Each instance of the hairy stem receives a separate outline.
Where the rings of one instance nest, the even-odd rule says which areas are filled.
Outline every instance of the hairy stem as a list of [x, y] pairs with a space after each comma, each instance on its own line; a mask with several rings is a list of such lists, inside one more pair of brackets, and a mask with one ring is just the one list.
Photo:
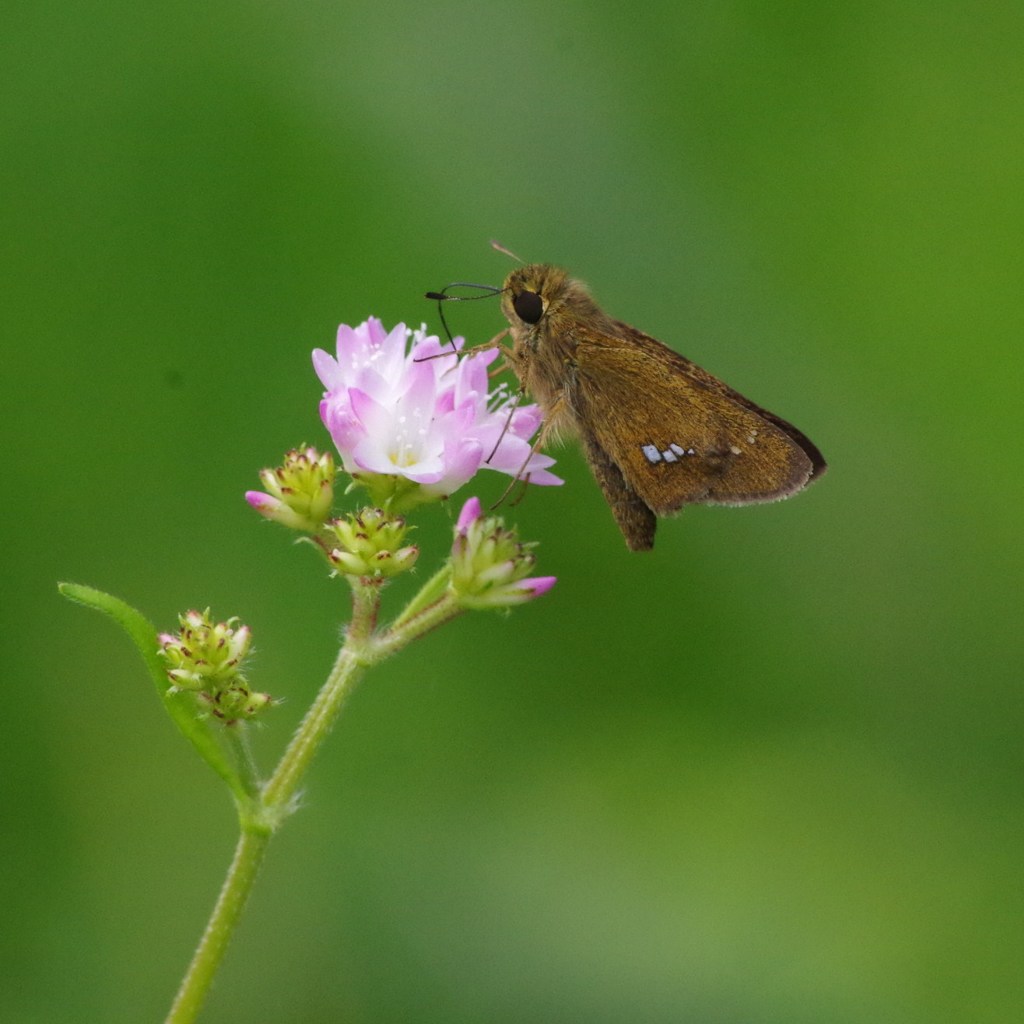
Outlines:
[[196, 1018], [208, 992], [259, 870], [271, 833], [264, 829], [248, 829], [241, 832], [234, 856], [212, 914], [166, 1019], [166, 1024], [191, 1024]]

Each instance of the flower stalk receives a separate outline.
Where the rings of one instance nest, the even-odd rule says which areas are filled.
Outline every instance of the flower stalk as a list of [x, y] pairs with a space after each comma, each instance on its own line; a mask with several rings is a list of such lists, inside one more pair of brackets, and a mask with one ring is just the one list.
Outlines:
[[244, 672], [253, 633], [235, 617], [216, 622], [207, 610], [182, 614], [177, 633], [160, 633], [138, 612], [111, 595], [73, 584], [60, 584], [64, 596], [109, 615], [124, 628], [142, 654], [163, 705], [181, 732], [228, 786], [238, 813], [240, 833], [234, 856], [208, 922], [166, 1018], [168, 1024], [195, 1022], [257, 877], [270, 839], [298, 805], [303, 779], [357, 683], [368, 670], [467, 609], [508, 609], [547, 592], [555, 578], [529, 576], [536, 556], [497, 516], [484, 516], [477, 498], [464, 502], [447, 559], [389, 624], [381, 624], [381, 595], [392, 578], [413, 570], [420, 556], [403, 513], [451, 494], [484, 467], [515, 475], [525, 470], [533, 484], [561, 484], [548, 469], [553, 460], [533, 450], [530, 440], [541, 422], [537, 406], [516, 406], [504, 391], [488, 392], [488, 369], [496, 350], [457, 358], [461, 337], [447, 350], [436, 338], [400, 325], [389, 332], [372, 318], [355, 328], [340, 327], [336, 357], [317, 350], [313, 363], [326, 389], [320, 411], [351, 484], [367, 491], [372, 504], [342, 517], [330, 518], [337, 473], [334, 457], [303, 444], [287, 453], [282, 466], [259, 473], [265, 491], [249, 491], [245, 498], [261, 516], [295, 531], [323, 557], [331, 573], [351, 588], [352, 613], [332, 669], [268, 778], [262, 780], [249, 748], [249, 723], [275, 706], [269, 694], [253, 691]]
[[271, 777], [249, 801], [239, 807], [240, 835], [235, 854], [210, 918], [167, 1017], [167, 1024], [188, 1024], [195, 1020], [228, 946], [229, 941], [257, 877], [267, 845], [276, 830], [296, 808], [299, 787], [314, 758], [330, 732], [351, 692], [368, 667], [378, 664], [439, 625], [457, 616], [462, 610], [452, 594], [446, 594], [413, 616], [403, 616], [403, 622], [377, 635], [374, 628], [379, 610], [380, 585], [361, 581], [353, 586], [353, 614], [344, 644], [324, 684], [297, 729]]
[[213, 911], [166, 1019], [166, 1024], [191, 1024], [198, 1016], [259, 872], [271, 835], [269, 831], [242, 827], [233, 858]]

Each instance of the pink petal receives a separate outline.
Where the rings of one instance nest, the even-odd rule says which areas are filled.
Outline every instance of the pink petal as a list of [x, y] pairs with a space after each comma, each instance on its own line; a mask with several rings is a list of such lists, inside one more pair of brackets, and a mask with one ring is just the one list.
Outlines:
[[534, 577], [521, 580], [516, 584], [516, 588], [530, 591], [532, 599], [538, 597], [549, 591], [553, 587], [557, 581], [557, 577], [551, 576], [546, 577]]
[[461, 510], [457, 521], [456, 528], [457, 532], [465, 534], [469, 528], [482, 515], [481, 503], [478, 497], [474, 496], [467, 499]]
[[282, 504], [280, 500], [264, 492], [248, 491], [245, 494], [245, 500], [256, 510], [263, 513], [264, 509], [271, 510], [275, 509]]
[[340, 382], [340, 373], [337, 361], [325, 351], [321, 349], [315, 349], [312, 354], [312, 359], [315, 371], [325, 388], [330, 390]]
[[443, 485], [443, 493], [449, 494], [455, 491], [473, 477], [480, 467], [483, 456], [482, 446], [474, 440], [468, 439], [458, 443], [446, 442], [444, 452], [445, 472], [439, 483]]

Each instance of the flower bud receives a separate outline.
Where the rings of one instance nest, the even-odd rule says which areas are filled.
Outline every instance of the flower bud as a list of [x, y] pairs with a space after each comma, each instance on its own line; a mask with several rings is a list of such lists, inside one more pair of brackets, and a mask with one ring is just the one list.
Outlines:
[[531, 600], [549, 590], [556, 581], [556, 577], [527, 577], [536, 560], [529, 545], [520, 543], [514, 530], [507, 529], [500, 517], [482, 517], [479, 499], [474, 497], [465, 503], [458, 519], [451, 556], [452, 574], [450, 586], [462, 607], [479, 609], [508, 607]]
[[260, 478], [267, 492], [248, 491], [245, 500], [263, 516], [290, 528], [315, 533], [325, 522], [333, 501], [333, 483], [336, 471], [333, 458], [330, 453], [321, 454], [312, 446], [301, 446], [288, 452], [281, 468], [261, 470]]
[[335, 520], [328, 524], [332, 545], [327, 556], [338, 571], [344, 575], [378, 579], [391, 577], [412, 568], [418, 556], [418, 547], [403, 544], [408, 528], [403, 517], [391, 515], [378, 508], [367, 508], [359, 513]]
[[248, 626], [240, 625], [237, 616], [220, 623], [213, 623], [207, 608], [203, 613], [193, 610], [179, 617], [180, 630], [176, 633], [159, 634], [160, 645], [159, 654], [168, 666], [167, 673], [174, 691], [192, 691], [208, 705], [212, 713], [230, 724], [240, 718], [250, 718], [273, 703], [269, 695], [251, 692], [240, 667], [250, 650], [252, 635]]
[[235, 684], [217, 691], [215, 694], [200, 694], [208, 703], [212, 714], [230, 724], [240, 719], [252, 719], [261, 711], [273, 704], [273, 700], [269, 694], [251, 692], [246, 685]]

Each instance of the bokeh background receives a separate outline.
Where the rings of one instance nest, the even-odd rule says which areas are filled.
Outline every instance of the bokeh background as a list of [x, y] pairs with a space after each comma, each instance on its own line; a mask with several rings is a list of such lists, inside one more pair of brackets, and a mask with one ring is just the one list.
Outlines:
[[[187, 3], [43, 3], [7, 9], [0, 41], [3, 509], [0, 1019], [16, 1022], [161, 1020], [221, 882], [236, 833], [229, 798], [164, 717], [133, 649], [109, 622], [57, 598], [62, 577], [118, 593], [164, 627], [192, 605], [243, 616], [257, 634], [256, 684], [286, 699], [255, 740], [262, 763], [272, 764], [330, 664], [346, 608], [345, 590], [281, 529], [259, 522], [241, 499], [259, 469], [302, 440], [324, 444], [309, 350], [330, 344], [339, 321], [439, 322], [422, 292], [454, 280], [500, 281], [510, 267], [487, 240], [578, 272], [608, 311], [659, 337], [810, 433], [832, 463], [824, 481], [791, 502], [751, 509], [695, 509], [662, 526], [652, 555], [628, 554], [578, 453], [559, 452], [564, 488], [532, 491], [510, 514], [560, 585], [514, 615], [466, 617], [372, 674], [354, 697], [309, 777], [304, 807], [277, 839], [203, 1019], [211, 1021], [488, 1022], [1001, 1022], [1017, 1018], [1024, 996], [1021, 512], [1024, 9], [948, 2], [652, 4]], [[495, 304], [452, 307], [457, 328], [481, 342], [502, 326]], [[451, 514], [435, 506], [419, 518], [425, 569], [444, 551]]]

